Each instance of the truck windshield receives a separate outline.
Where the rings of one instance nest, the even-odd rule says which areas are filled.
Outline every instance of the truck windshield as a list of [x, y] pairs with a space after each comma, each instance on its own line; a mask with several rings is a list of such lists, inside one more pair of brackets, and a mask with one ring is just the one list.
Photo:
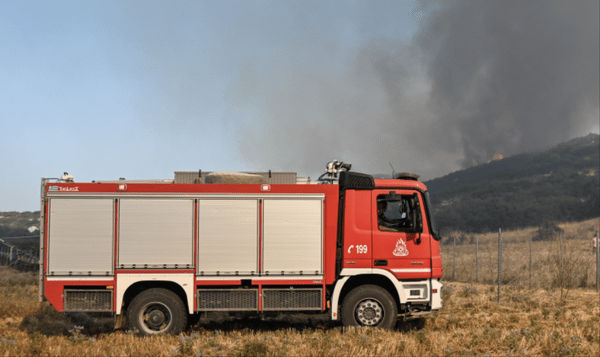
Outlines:
[[425, 197], [427, 209], [427, 213], [429, 217], [430, 230], [431, 230], [433, 237], [437, 240], [441, 239], [440, 238], [438, 234], [438, 229], [436, 225], [434, 220], [432, 206], [430, 200], [429, 193], [427, 190], [424, 195]]

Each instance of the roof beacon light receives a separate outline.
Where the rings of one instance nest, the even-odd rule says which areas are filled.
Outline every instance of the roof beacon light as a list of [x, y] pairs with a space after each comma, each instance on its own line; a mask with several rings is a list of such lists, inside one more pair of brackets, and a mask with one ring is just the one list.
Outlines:
[[69, 182], [74, 182], [74, 177], [66, 172], [65, 171], [61, 178], [62, 181]]

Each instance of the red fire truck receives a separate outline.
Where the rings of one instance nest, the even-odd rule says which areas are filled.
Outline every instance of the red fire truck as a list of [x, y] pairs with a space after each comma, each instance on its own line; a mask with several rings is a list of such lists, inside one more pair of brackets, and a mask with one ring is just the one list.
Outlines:
[[222, 311], [239, 313], [288, 312], [321, 312], [344, 324], [393, 328], [399, 314], [412, 315], [441, 309], [442, 268], [438, 235], [435, 231], [428, 192], [415, 174], [397, 174], [394, 179], [375, 179], [369, 175], [350, 171], [350, 165], [335, 161], [327, 164], [327, 172], [316, 182], [296, 177], [294, 173], [175, 173], [175, 180], [139, 182], [123, 180], [80, 183], [67, 174], [60, 179], [42, 179], [40, 263], [40, 299], [47, 299], [58, 311], [113, 312], [118, 328], [123, 321], [143, 335], [180, 332], [203, 312]]

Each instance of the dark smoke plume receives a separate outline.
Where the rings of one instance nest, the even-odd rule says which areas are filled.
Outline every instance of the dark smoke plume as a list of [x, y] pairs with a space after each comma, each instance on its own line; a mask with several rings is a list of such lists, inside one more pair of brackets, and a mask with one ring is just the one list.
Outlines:
[[[312, 174], [328, 161], [335, 158], [353, 163], [358, 172], [387, 172], [391, 162], [398, 171], [414, 171], [429, 179], [456, 169], [489, 160], [496, 154], [508, 155], [550, 146], [575, 136], [584, 135], [599, 121], [599, 50], [598, 1], [507, 1], [444, 1], [429, 2], [414, 11], [420, 18], [415, 36], [407, 39], [371, 35], [362, 46], [343, 54], [335, 44], [341, 41], [341, 34], [323, 22], [311, 23], [310, 30], [285, 32], [291, 41], [281, 41], [278, 55], [266, 63], [249, 62], [230, 87], [227, 96], [229, 108], [224, 119], [237, 138], [241, 154], [251, 167], [295, 170]], [[361, 29], [394, 24], [393, 16], [383, 16], [381, 12], [393, 13], [378, 2], [368, 4]]]
[[545, 1], [471, 1], [443, 2], [443, 7], [431, 13], [424, 28], [415, 39], [423, 51], [433, 54], [427, 68], [431, 78], [431, 95], [430, 102], [435, 109], [439, 129], [436, 135], [448, 132], [459, 133], [464, 156], [462, 164], [490, 160], [495, 153], [510, 154], [548, 146], [567, 139], [589, 128], [598, 118], [599, 77], [598, 48], [598, 1]]

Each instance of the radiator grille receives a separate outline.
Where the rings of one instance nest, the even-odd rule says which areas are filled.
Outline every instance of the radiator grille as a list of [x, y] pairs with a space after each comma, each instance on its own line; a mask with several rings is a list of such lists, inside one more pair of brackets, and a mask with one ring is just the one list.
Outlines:
[[112, 311], [113, 303], [113, 290], [81, 290], [65, 289], [64, 294], [64, 311], [82, 311], [91, 312]]
[[322, 289], [263, 289], [263, 310], [267, 311], [272, 310], [322, 310], [323, 304]]
[[258, 310], [258, 289], [235, 289], [209, 290], [199, 289], [197, 292], [198, 306], [197, 311], [243, 311], [247, 310], [254, 311]]

